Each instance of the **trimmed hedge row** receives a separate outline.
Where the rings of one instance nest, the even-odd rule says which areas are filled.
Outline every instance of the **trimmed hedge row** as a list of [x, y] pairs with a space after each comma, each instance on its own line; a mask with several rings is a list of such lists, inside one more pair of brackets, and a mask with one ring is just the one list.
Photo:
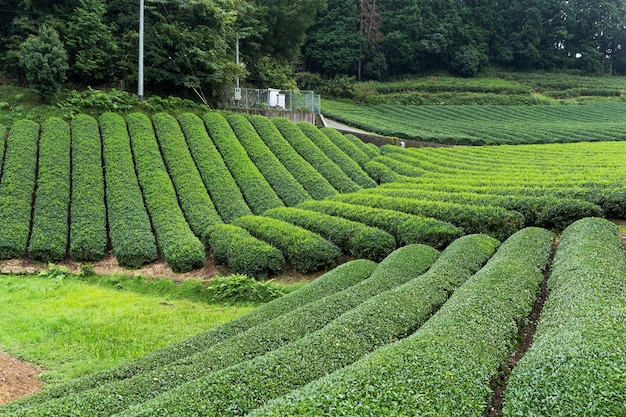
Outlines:
[[[393, 253], [376, 267], [370, 278], [341, 292], [317, 301], [280, 318], [251, 330], [211, 353], [212, 359], [208, 361], [209, 355], [190, 362], [188, 366], [172, 375], [188, 375], [186, 371], [195, 373], [188, 383], [181, 384], [178, 377], [171, 378], [175, 385], [172, 390], [132, 409], [121, 415], [216, 415], [241, 415], [247, 410], [243, 403], [251, 400], [243, 393], [248, 384], [261, 388], [263, 376], [272, 376], [266, 383], [278, 389], [284, 389], [277, 376], [271, 375], [272, 371], [280, 374], [281, 370], [288, 373], [293, 362], [306, 363], [307, 356], [291, 350], [306, 340], [309, 346], [311, 339], [322, 341], [317, 331], [347, 311], [354, 311], [377, 295], [404, 283], [418, 276], [428, 269], [439, 255], [438, 251], [423, 245], [402, 248]], [[268, 355], [258, 357], [251, 361], [246, 359], [271, 350]], [[147, 383], [155, 385], [153, 379], [159, 376], [145, 377]], [[224, 369], [230, 362], [239, 364]], [[346, 326], [333, 326], [342, 329]], [[198, 396], [199, 391], [205, 394]]]
[[363, 142], [361, 139], [352, 134], [346, 134], [345, 137], [352, 143], [360, 149], [371, 158], [375, 158], [381, 155], [380, 148], [372, 144]]
[[400, 161], [389, 156], [383, 156], [376, 157], [373, 161], [377, 162], [384, 165], [394, 172], [398, 175], [412, 177], [420, 177], [429, 172], [424, 169], [419, 167], [415, 164]]
[[297, 207], [304, 209], [344, 218], [384, 230], [394, 236], [399, 246], [416, 243], [421, 243], [437, 248], [446, 247], [450, 242], [464, 234], [463, 229], [441, 220], [417, 216], [394, 210], [381, 209], [326, 200], [327, 201], [313, 201], [302, 203]]
[[240, 189], [225, 164], [220, 154], [207, 133], [204, 123], [200, 117], [190, 113], [179, 115], [178, 118], [190, 151], [206, 187], [215, 206], [223, 221], [229, 223], [238, 217], [253, 214], [245, 201]]
[[69, 250], [70, 256], [77, 261], [93, 262], [102, 259], [106, 252], [107, 241], [105, 193], [102, 154], [102, 143], [97, 121], [92, 117], [82, 114], [73, 118], [71, 133], [72, 180], [71, 203], [70, 245]]
[[155, 240], [135, 171], [128, 132], [125, 121], [120, 115], [112, 113], [106, 113], [98, 117], [104, 149], [106, 195], [108, 220], [110, 237], [117, 261], [121, 266], [138, 267], [156, 260], [157, 256], [157, 250]]
[[459, 287], [441, 309], [410, 337], [379, 349], [357, 362], [272, 402], [251, 415], [307, 415], [326, 416], [383, 415], [484, 416], [491, 399], [490, 384], [509, 357], [518, 333], [517, 325], [523, 321], [531, 311], [543, 277], [540, 270], [548, 261], [554, 236], [545, 229], [523, 229], [505, 242], [488, 264]]
[[340, 149], [354, 161], [362, 167], [372, 158], [368, 155], [356, 145], [338, 131], [332, 128], [324, 127], [319, 130], [325, 135]]
[[28, 120], [21, 120], [14, 123], [9, 133], [7, 140], [3, 175], [0, 184], [0, 259], [22, 258], [26, 252], [29, 237], [33, 196], [35, 188], [35, 176], [37, 164], [37, 152], [39, 136], [39, 124]]
[[166, 262], [174, 272], [187, 272], [204, 265], [205, 257], [205, 250], [203, 245], [191, 230], [179, 205], [175, 190], [163, 161], [150, 119], [143, 113], [134, 113], [126, 117], [138, 178], [161, 252]]
[[323, 298], [340, 292], [357, 284], [370, 276], [377, 266], [374, 262], [366, 260], [354, 260], [341, 265], [295, 291], [260, 306], [253, 311], [243, 316], [183, 341], [163, 348], [148, 355], [134, 360], [121, 366], [84, 377], [50, 388], [41, 393], [18, 400], [9, 405], [6, 411], [17, 411], [32, 412], [32, 407], [41, 406], [41, 410], [46, 410], [45, 402], [61, 398], [67, 398], [71, 395], [79, 395], [83, 391], [136, 376], [176, 362], [185, 363], [189, 357], [250, 329], [312, 303]]
[[252, 123], [259, 136], [267, 146], [276, 156], [285, 167], [304, 188], [310, 195], [313, 199], [320, 200], [337, 194], [337, 190], [329, 183], [327, 179], [318, 172], [314, 167], [301, 157], [285, 139], [275, 125], [268, 119], [262, 116], [248, 116], [248, 120]]
[[375, 194], [391, 197], [409, 198], [421, 200], [442, 201], [474, 205], [490, 205], [502, 207], [506, 209], [520, 212], [524, 217], [525, 225], [562, 230], [576, 220], [587, 217], [603, 217], [603, 211], [599, 206], [584, 200], [561, 198], [487, 194], [463, 193], [454, 193], [431, 191], [425, 191], [413, 188], [409, 185], [398, 183], [371, 190]]
[[369, 188], [376, 187], [376, 182], [365, 173], [359, 164], [354, 161], [344, 152], [331, 141], [328, 137], [312, 124], [305, 122], [301, 122], [296, 125], [306, 136], [318, 148], [333, 162], [350, 178], [359, 186], [365, 188]]
[[235, 220], [233, 224], [245, 229], [256, 238], [263, 240], [282, 251], [285, 258], [295, 269], [303, 273], [311, 272], [330, 267], [334, 264], [340, 253], [339, 248], [318, 235], [305, 229], [280, 220], [257, 216], [244, 216]]
[[402, 177], [394, 171], [384, 164], [375, 160], [367, 162], [363, 169], [368, 173], [368, 175], [379, 183], [387, 183], [395, 181]]
[[417, 200], [406, 198], [396, 198], [358, 193], [334, 196], [333, 200], [346, 203], [401, 211], [406, 213], [448, 221], [463, 228], [468, 233], [482, 233], [489, 234], [499, 239], [504, 239], [523, 227], [524, 218], [520, 213], [499, 207], [472, 205], [466, 205], [444, 202]]
[[275, 192], [256, 166], [251, 160], [227, 121], [220, 113], [210, 112], [203, 116], [206, 128], [213, 142], [219, 151], [225, 163], [238, 185], [249, 207], [254, 214], [259, 214], [272, 208], [284, 206], [282, 201]]
[[356, 183], [303, 133], [296, 124], [283, 117], [272, 119], [272, 122], [278, 129], [287, 142], [308, 162], [322, 175], [323, 175], [336, 190], [342, 193], [354, 192], [362, 188]]
[[249, 120], [244, 116], [240, 114], [230, 114], [226, 118], [241, 144], [258, 169], [269, 183], [286, 206], [293, 206], [304, 201], [310, 200], [311, 196], [287, 169], [261, 139]]
[[222, 223], [222, 219], [217, 212], [210, 198], [187, 146], [184, 135], [177, 120], [171, 115], [164, 113], [158, 113], [151, 118], [163, 158], [171, 179], [176, 190], [181, 207], [189, 225], [196, 236], [200, 237], [207, 227]]
[[396, 249], [396, 241], [392, 235], [380, 229], [368, 226], [362, 223], [313, 211], [296, 208], [277, 208], [265, 212], [262, 216], [282, 220], [297, 225], [320, 235], [340, 248], [346, 253], [360, 259], [368, 259], [378, 262], [384, 258]]
[[203, 243], [209, 247], [213, 261], [217, 263], [225, 263], [237, 273], [243, 274], [257, 278], [263, 278], [270, 274], [279, 272], [285, 262], [282, 252], [271, 245], [256, 238], [244, 229], [234, 225], [220, 224], [208, 228], [202, 236]]
[[626, 342], [624, 338], [626, 331], [626, 300], [624, 296], [626, 287], [626, 264], [617, 226], [605, 219], [587, 218], [576, 222], [563, 231], [548, 280], [549, 296], [542, 311], [533, 344], [512, 372], [505, 394], [504, 416], [526, 415], [577, 416], [623, 416], [626, 402]]
[[42, 124], [39, 147], [39, 163], [37, 184], [30, 241], [28, 249], [29, 257], [34, 260], [46, 262], [56, 262], [64, 259], [67, 250], [70, 197], [70, 154], [71, 142], [69, 125], [64, 121], [58, 118], [49, 118]]

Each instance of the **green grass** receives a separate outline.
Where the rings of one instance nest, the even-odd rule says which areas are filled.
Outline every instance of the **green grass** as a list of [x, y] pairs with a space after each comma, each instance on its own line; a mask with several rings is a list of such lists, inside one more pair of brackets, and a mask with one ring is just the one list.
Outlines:
[[0, 349], [45, 368], [44, 381], [53, 384], [115, 366], [233, 319], [254, 309], [252, 305], [229, 306], [201, 303], [161, 296], [150, 296], [93, 285], [74, 279], [56, 277], [16, 276], [0, 276], [0, 334]]

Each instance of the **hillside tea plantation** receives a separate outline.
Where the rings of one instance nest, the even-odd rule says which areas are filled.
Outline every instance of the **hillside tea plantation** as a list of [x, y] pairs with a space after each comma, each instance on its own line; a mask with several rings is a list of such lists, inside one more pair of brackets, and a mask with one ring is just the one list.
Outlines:
[[[387, 145], [379, 148], [336, 130], [257, 116], [212, 112], [204, 114], [103, 114], [96, 118], [82, 114], [68, 122], [53, 117], [40, 124], [23, 119], [0, 131], [0, 259], [95, 262], [112, 253], [120, 265], [133, 268], [163, 260], [175, 272], [194, 271], [210, 260], [257, 278], [272, 277], [289, 266], [303, 273], [322, 271], [317, 279], [236, 319], [122, 365], [61, 384], [0, 407], [0, 417], [35, 416], [487, 416], [500, 395], [503, 416], [623, 415], [626, 405], [626, 365], [624, 361], [626, 262], [617, 226], [607, 219], [626, 219], [626, 148], [616, 116], [618, 102], [594, 105], [529, 108], [512, 122], [511, 109], [483, 108], [485, 123], [468, 107], [405, 109], [406, 124], [383, 117], [384, 105], [374, 117], [363, 114], [364, 119], [403, 128], [454, 119], [475, 137], [459, 142], [478, 143], [506, 143], [499, 138], [548, 137], [568, 143], [409, 148]], [[586, 141], [580, 124], [555, 136], [556, 126], [548, 118], [590, 123]], [[518, 345], [538, 321], [535, 340], [526, 353]], [[592, 127], [593, 115], [605, 121], [603, 130]], [[522, 356], [518, 366], [509, 359], [515, 354]], [[544, 123], [541, 135], [531, 129]], [[507, 384], [498, 378], [511, 374]]]

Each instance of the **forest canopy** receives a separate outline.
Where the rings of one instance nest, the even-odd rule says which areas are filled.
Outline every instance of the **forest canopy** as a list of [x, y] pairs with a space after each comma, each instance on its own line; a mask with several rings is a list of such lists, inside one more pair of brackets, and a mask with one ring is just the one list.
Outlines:
[[[147, 88], [163, 93], [179, 92], [191, 88], [202, 88], [213, 101], [239, 76], [250, 86], [287, 88], [295, 86], [296, 72], [314, 73], [328, 78], [349, 76], [362, 80], [380, 80], [441, 69], [465, 77], [477, 75], [488, 64], [518, 70], [576, 70], [586, 74], [626, 74], [626, 0], [509, 0], [145, 0], [145, 79]], [[136, 88], [139, 2], [125, 0], [0, 0], [0, 69], [6, 78], [28, 80], [28, 68], [42, 67], [42, 45], [50, 45], [51, 65], [63, 67], [50, 70], [58, 83], [67, 82], [80, 86], [108, 86], [123, 89]], [[235, 65], [235, 47], [238, 38], [242, 65]], [[42, 35], [55, 42], [41, 42]]]

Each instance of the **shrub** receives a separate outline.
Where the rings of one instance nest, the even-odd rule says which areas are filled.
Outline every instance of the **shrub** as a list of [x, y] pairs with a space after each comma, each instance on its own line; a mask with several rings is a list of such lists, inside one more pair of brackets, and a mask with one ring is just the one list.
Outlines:
[[186, 359], [210, 347], [261, 324], [272, 320], [328, 296], [342, 291], [369, 277], [377, 266], [374, 262], [366, 260], [354, 260], [341, 265], [295, 291], [258, 307], [252, 312], [181, 342], [170, 345], [148, 355], [134, 360], [126, 364], [49, 388], [43, 392], [12, 403], [17, 409], [41, 405], [51, 400], [67, 397], [72, 394], [78, 395], [82, 392], [108, 383], [112, 383], [154, 370], [177, 361], [184, 363]]
[[252, 161], [239, 141], [225, 118], [220, 113], [212, 112], [204, 115], [203, 119], [209, 134], [238, 185], [244, 196], [248, 205], [254, 214], [259, 214], [271, 208], [285, 206], [280, 199]]
[[69, 124], [58, 118], [50, 118], [45, 121], [42, 126], [39, 148], [39, 163], [37, 185], [33, 215], [33, 221], [28, 253], [32, 259], [45, 262], [54, 262], [63, 260], [66, 253], [68, 234], [68, 221], [70, 198], [70, 133]]
[[257, 216], [242, 216], [232, 223], [245, 229], [257, 238], [265, 241], [281, 250], [287, 261], [297, 270], [304, 273], [312, 272], [332, 266], [341, 252], [338, 248], [320, 236], [307, 230], [283, 221]]
[[70, 242], [70, 256], [77, 261], [95, 262], [103, 258], [106, 250], [107, 240], [105, 194], [104, 185], [104, 175], [102, 167], [102, 145], [98, 123], [94, 118], [86, 115], [78, 115], [72, 121], [72, 176]]
[[250, 120], [261, 139], [310, 195], [313, 199], [320, 200], [337, 194], [335, 188], [313, 167], [299, 155], [285, 139], [273, 123], [267, 118], [260, 116], [248, 116]]
[[215, 206], [223, 221], [229, 223], [238, 217], [251, 214], [250, 209], [246, 203], [240, 189], [229, 171], [207, 132], [203, 121], [197, 116], [190, 113], [179, 115], [179, 121], [191, 153], [206, 187]]
[[349, 204], [333, 201], [311, 201], [300, 204], [298, 208], [304, 209], [341, 217], [366, 224], [370, 226], [379, 228], [393, 235], [396, 239], [398, 246], [416, 243], [422, 243], [437, 248], [445, 247], [453, 240], [463, 235], [463, 229], [444, 221], [408, 214], [403, 212]]
[[338, 147], [323, 133], [312, 124], [304, 122], [296, 124], [304, 134], [330, 159], [350, 178], [361, 187], [366, 188], [371, 188], [377, 185], [363, 170], [360, 166]]
[[21, 120], [14, 123], [7, 138], [3, 175], [0, 184], [0, 259], [21, 258], [26, 252], [30, 228], [37, 159], [37, 149], [39, 137], [39, 125], [34, 122], [26, 120]]
[[[500, 368], [509, 358], [517, 333], [517, 323], [522, 322], [531, 311], [542, 280], [541, 268], [548, 260], [554, 235], [543, 229], [520, 231], [521, 239], [515, 238], [502, 244], [496, 257], [459, 287], [445, 304], [413, 334], [405, 339], [385, 346], [356, 362], [270, 403], [251, 415], [317, 415], [321, 416], [392, 415], [483, 416], [491, 399], [490, 385]], [[447, 271], [443, 270], [440, 288], [446, 288]], [[430, 293], [431, 289], [427, 286], [422, 293]], [[456, 263], [460, 260], [455, 256], [452, 261]]]
[[381, 152], [379, 148], [372, 144], [367, 144], [359, 138], [352, 134], [348, 134], [344, 136], [352, 143], [360, 149], [371, 158], [375, 158], [379, 156]]
[[123, 266], [138, 267], [157, 259], [157, 249], [150, 222], [136, 176], [126, 124], [121, 116], [113, 113], [104, 113], [99, 119], [104, 151], [106, 195], [109, 230], [111, 241], [118, 263]]
[[372, 158], [368, 155], [355, 144], [345, 137], [345, 136], [335, 129], [329, 128], [320, 128], [320, 132], [327, 136], [331, 141], [333, 143], [354, 161], [362, 167]]
[[386, 183], [393, 182], [402, 177], [386, 165], [376, 160], [372, 160], [365, 164], [364, 169], [372, 178], [380, 183]]
[[251, 277], [263, 278], [269, 274], [277, 273], [281, 270], [285, 260], [281, 252], [273, 246], [254, 237], [244, 229], [233, 225], [222, 224], [207, 228], [201, 239], [210, 249], [213, 260], [217, 263], [225, 263], [231, 268], [238, 273], [247, 275]]
[[338, 191], [343, 193], [356, 191], [362, 188], [357, 184], [348, 176], [305, 135], [292, 121], [282, 117], [271, 119], [282, 135], [293, 148], [323, 176], [327, 179], [330, 184]]
[[204, 265], [205, 257], [204, 246], [192, 232], [179, 206], [176, 193], [163, 161], [150, 119], [142, 113], [133, 113], [127, 117], [127, 121], [138, 179], [141, 185], [145, 202], [155, 231], [157, 242], [167, 264], [176, 272], [186, 272]]
[[242, 114], [233, 114], [226, 117], [238, 139], [251, 159], [286, 206], [293, 206], [304, 201], [310, 200], [311, 196], [264, 143], [259, 136], [250, 122]]
[[626, 331], [624, 289], [626, 285], [626, 263], [618, 228], [606, 219], [588, 218], [577, 221], [563, 231], [552, 265], [548, 286], [550, 293], [542, 311], [533, 344], [512, 372], [505, 394], [504, 415], [600, 415], [605, 416], [622, 414], [626, 395], [624, 383], [625, 379], [624, 335]]
[[295, 208], [278, 208], [264, 212], [263, 216], [282, 220], [304, 228], [318, 234], [339, 247], [345, 252], [357, 258], [369, 259], [377, 262], [383, 259], [396, 248], [395, 237], [380, 229], [371, 227], [361, 223], [313, 211]]
[[207, 227], [221, 223], [222, 219], [217, 212], [210, 198], [187, 146], [184, 136], [176, 119], [165, 113], [158, 113], [151, 118], [164, 161], [176, 190], [181, 207], [192, 230], [196, 236], [200, 236]]

